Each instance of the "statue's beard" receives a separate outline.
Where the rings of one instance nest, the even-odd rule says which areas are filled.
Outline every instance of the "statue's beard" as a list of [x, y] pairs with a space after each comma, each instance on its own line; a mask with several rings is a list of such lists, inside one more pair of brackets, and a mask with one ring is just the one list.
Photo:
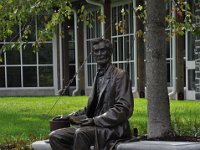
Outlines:
[[96, 60], [97, 64], [98, 65], [102, 67], [108, 66], [107, 65], [109, 62], [110, 64], [110, 58], [107, 57], [107, 58], [100, 59]]

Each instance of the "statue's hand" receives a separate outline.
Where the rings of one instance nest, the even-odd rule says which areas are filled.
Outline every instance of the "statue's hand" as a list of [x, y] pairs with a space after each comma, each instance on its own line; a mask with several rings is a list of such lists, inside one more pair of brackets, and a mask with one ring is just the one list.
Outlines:
[[82, 123], [80, 121], [86, 118], [86, 116], [85, 115], [82, 115], [78, 116], [70, 116], [69, 121], [70, 119], [70, 123], [75, 125], [79, 125]]
[[79, 125], [84, 126], [93, 126], [94, 124], [94, 119], [92, 118], [88, 118], [80, 120], [80, 121], [81, 124]]

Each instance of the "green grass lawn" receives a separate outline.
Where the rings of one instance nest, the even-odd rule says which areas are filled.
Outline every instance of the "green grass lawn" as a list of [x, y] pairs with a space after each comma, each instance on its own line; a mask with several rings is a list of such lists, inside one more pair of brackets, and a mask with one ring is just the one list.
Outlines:
[[[8, 143], [12, 143], [22, 141], [30, 142], [36, 140], [48, 138], [49, 128], [49, 120], [54, 116], [62, 114], [67, 114], [74, 111], [84, 107], [87, 102], [87, 97], [85, 96], [71, 97], [63, 96], [56, 105], [53, 110], [49, 114], [49, 111], [52, 107], [58, 98], [59, 97], [1, 97], [0, 100], [0, 145]], [[175, 101], [171, 100], [171, 117], [174, 129], [180, 135], [195, 135], [200, 136], [200, 101]], [[135, 107], [133, 116], [130, 119], [130, 121], [132, 128], [138, 128], [140, 135], [146, 134], [147, 129], [146, 100], [144, 99], [135, 99]]]
[[85, 106], [87, 101], [87, 97], [60, 97], [59, 101], [52, 111], [48, 114], [49, 111], [57, 100], [59, 97], [1, 97], [0, 100], [0, 145], [4, 144], [13, 143], [21, 141], [32, 141], [36, 139], [44, 139], [48, 137], [49, 129], [49, 121], [53, 116], [62, 114], [67, 114]]

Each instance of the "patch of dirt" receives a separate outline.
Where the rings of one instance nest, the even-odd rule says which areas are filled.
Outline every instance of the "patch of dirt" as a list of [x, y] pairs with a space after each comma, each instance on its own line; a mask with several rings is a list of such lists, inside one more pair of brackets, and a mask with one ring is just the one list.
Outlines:
[[11, 150], [15, 148], [17, 146], [14, 144], [10, 144], [8, 145], [0, 145], [0, 150]]

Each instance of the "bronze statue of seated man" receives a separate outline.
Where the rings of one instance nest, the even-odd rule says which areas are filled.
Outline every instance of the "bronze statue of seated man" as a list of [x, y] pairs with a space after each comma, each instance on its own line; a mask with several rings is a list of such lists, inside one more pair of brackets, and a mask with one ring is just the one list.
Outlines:
[[49, 138], [50, 144], [53, 150], [90, 150], [91, 145], [93, 145], [95, 150], [107, 150], [111, 148], [114, 144], [116, 140], [128, 138], [131, 136], [130, 126], [128, 120], [131, 116], [133, 111], [133, 97], [130, 78], [127, 72], [118, 68], [111, 64], [112, 46], [111, 42], [109, 40], [100, 38], [93, 42], [92, 51], [93, 57], [95, 58], [97, 65], [97, 73], [94, 82], [93, 86], [92, 91], [88, 99], [88, 103], [86, 107], [71, 114], [66, 116], [53, 118], [56, 120], [63, 119], [69, 120], [72, 124], [76, 124], [78, 126], [73, 126], [56, 130], [50, 133]]

